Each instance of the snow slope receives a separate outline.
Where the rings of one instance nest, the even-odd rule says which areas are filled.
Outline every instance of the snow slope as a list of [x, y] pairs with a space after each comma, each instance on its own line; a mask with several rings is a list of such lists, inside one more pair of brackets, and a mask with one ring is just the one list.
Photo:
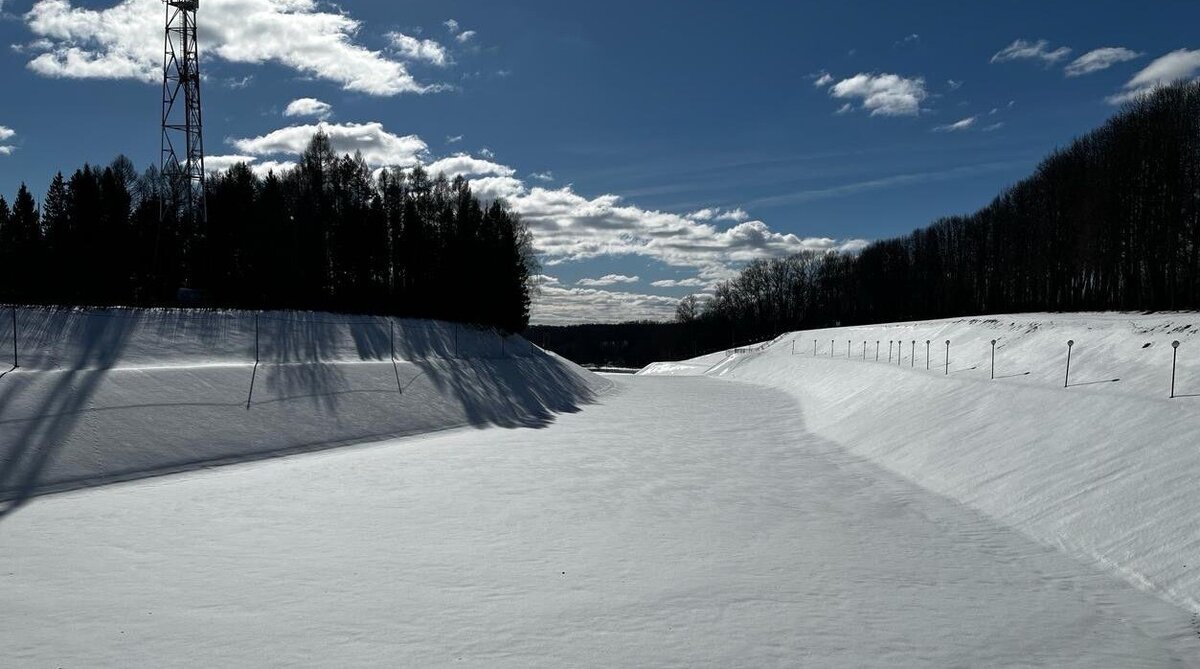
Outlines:
[[808, 432], [792, 398], [777, 390], [704, 378], [626, 377], [593, 405], [541, 429], [458, 431], [41, 497], [0, 522], [0, 665], [16, 667], [296, 667], [582, 667], [930, 667], [1196, 667], [1200, 646], [1185, 612], [846, 452]]
[[[174, 310], [69, 310], [25, 309], [17, 311], [18, 368], [0, 377], [0, 500], [18, 500], [32, 494], [275, 455], [464, 426], [534, 426], [547, 424], [555, 413], [576, 410], [611, 383], [514, 336], [503, 339], [493, 332], [444, 323], [311, 313], [267, 312], [256, 318], [253, 313]], [[12, 322], [6, 309], [0, 313], [0, 361], [11, 359]]]
[[[853, 453], [870, 459], [932, 491], [960, 501], [1022, 531], [1041, 542], [1105, 566], [1131, 582], [1200, 614], [1200, 455], [1200, 316], [1194, 313], [1144, 315], [1105, 313], [1101, 314], [1028, 314], [890, 324], [795, 333], [763, 351], [730, 356], [704, 373], [785, 390], [798, 399], [808, 428]], [[1180, 341], [1176, 399], [1169, 399], [1173, 340]], [[652, 366], [644, 374], [689, 373], [688, 363], [671, 368]], [[1068, 340], [1073, 340], [1069, 387], [1064, 388]], [[995, 380], [990, 379], [991, 339], [997, 340]], [[889, 341], [898, 342], [899, 356], [887, 362]], [[927, 370], [925, 340], [932, 341]], [[945, 340], [952, 341], [947, 368]], [[879, 341], [880, 361], [875, 362], [875, 342]]]

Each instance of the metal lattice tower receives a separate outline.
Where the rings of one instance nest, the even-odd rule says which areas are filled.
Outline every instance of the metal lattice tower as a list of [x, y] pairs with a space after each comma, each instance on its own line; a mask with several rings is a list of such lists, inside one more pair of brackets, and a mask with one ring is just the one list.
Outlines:
[[196, 15], [200, 0], [163, 0], [166, 12], [164, 47], [162, 127], [160, 169], [170, 189], [162, 210], [163, 216], [168, 208], [198, 224], [206, 223], [204, 187], [205, 178]]

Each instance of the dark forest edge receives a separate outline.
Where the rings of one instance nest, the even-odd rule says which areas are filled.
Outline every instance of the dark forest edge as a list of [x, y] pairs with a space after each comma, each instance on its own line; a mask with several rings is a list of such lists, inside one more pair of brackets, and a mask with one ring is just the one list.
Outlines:
[[1046, 157], [1029, 177], [1002, 192], [990, 204], [972, 215], [946, 217], [903, 237], [874, 242], [857, 254], [805, 252], [788, 258], [751, 262], [737, 277], [716, 286], [712, 299], [685, 298], [678, 307], [676, 323], [640, 323], [531, 328], [529, 338], [577, 362], [640, 366], [656, 360], [675, 359], [773, 338], [782, 332], [825, 327], [1029, 311], [1178, 310], [1200, 308], [1200, 82], [1181, 82], [1136, 99], [1099, 128]]
[[481, 202], [464, 179], [430, 175], [421, 168], [372, 171], [360, 156], [336, 156], [324, 134], [316, 135], [293, 169], [259, 177], [243, 163], [211, 175], [206, 185], [207, 224], [198, 224], [168, 207], [160, 225], [160, 208], [169, 191], [167, 181], [154, 167], [139, 175], [130, 160], [121, 156], [106, 167], [85, 166], [66, 178], [56, 174], [40, 206], [24, 183], [10, 205], [0, 196], [0, 302], [89, 306], [199, 306], [219, 308], [316, 310], [438, 319], [489, 326], [513, 333], [525, 330], [529, 317], [531, 281], [536, 269], [531, 233], [503, 202]]

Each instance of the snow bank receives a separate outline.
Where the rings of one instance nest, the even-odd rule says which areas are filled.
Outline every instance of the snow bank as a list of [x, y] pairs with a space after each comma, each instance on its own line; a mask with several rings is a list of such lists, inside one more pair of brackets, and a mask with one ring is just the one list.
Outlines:
[[[975, 507], [1045, 543], [1103, 564], [1135, 584], [1200, 613], [1200, 496], [1194, 492], [1200, 471], [1200, 320], [1196, 313], [1147, 315], [1109, 314], [1028, 314], [879, 325], [793, 333], [763, 351], [732, 355], [713, 366], [692, 360], [663, 370], [678, 374], [689, 364], [701, 373], [785, 389], [799, 400], [807, 428], [931, 490]], [[1169, 399], [1173, 341], [1180, 341], [1176, 399]], [[1068, 340], [1074, 340], [1068, 388], [1064, 388]], [[991, 380], [992, 339], [996, 339], [995, 380]], [[892, 362], [888, 364], [889, 341], [894, 342]], [[951, 341], [947, 366], [945, 340]], [[658, 373], [653, 365], [642, 373]]]
[[[27, 495], [281, 454], [466, 426], [538, 426], [547, 424], [556, 412], [574, 411], [611, 383], [514, 336], [503, 338], [492, 331], [439, 322], [288, 312], [202, 312], [183, 310], [17, 310], [18, 368], [0, 377], [0, 500], [20, 499]], [[11, 367], [12, 322], [7, 309], [0, 316], [0, 374]]]

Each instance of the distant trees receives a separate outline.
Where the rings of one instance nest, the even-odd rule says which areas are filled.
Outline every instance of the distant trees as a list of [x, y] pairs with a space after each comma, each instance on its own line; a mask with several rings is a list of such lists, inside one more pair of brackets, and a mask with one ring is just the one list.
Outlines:
[[530, 283], [535, 263], [529, 229], [501, 202], [481, 203], [464, 179], [428, 174], [421, 168], [372, 171], [360, 156], [336, 156], [324, 134], [317, 134], [292, 170], [260, 177], [243, 164], [211, 176], [207, 185], [208, 224], [198, 224], [170, 212], [159, 222], [166, 185], [156, 169], [139, 175], [124, 156], [105, 167], [84, 166], [69, 177], [54, 176], [40, 209], [24, 185], [10, 206], [0, 197], [0, 301], [63, 304], [147, 305], [176, 303], [180, 288], [192, 288], [206, 306], [311, 309], [379, 313], [472, 322], [520, 332], [528, 324]]
[[786, 259], [750, 263], [736, 278], [718, 285], [699, 318], [711, 324], [733, 324], [764, 339], [786, 329], [1030, 310], [1071, 311], [1097, 309], [1147, 310], [1200, 308], [1200, 83], [1178, 83], [1132, 102], [1106, 124], [1046, 158], [1030, 177], [1011, 187], [974, 215], [943, 218], [905, 237], [874, 242], [856, 255], [806, 253]]

